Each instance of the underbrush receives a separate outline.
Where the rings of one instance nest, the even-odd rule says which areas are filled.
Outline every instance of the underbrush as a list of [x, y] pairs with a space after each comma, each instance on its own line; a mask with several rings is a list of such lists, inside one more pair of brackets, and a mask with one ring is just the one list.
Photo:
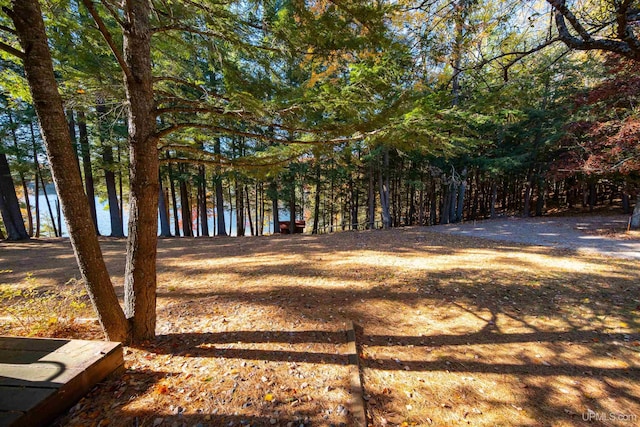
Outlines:
[[[77, 320], [85, 313], [89, 303], [89, 299], [82, 282], [72, 278], [56, 290], [45, 289], [31, 273], [27, 273], [23, 281], [19, 283], [0, 283], [0, 315], [3, 320], [0, 333], [9, 335], [30, 336], [66, 337], [87, 329], [87, 325]], [[0, 272], [10, 272], [6, 270]]]

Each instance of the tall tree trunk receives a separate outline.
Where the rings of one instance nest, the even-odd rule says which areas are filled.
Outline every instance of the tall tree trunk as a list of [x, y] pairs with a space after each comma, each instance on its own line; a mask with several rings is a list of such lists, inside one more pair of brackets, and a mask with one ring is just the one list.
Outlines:
[[[175, 182], [173, 170], [170, 162], [167, 166], [168, 171], [170, 186], [171, 199], [174, 224], [174, 233], [176, 237], [180, 237], [181, 233], [180, 227], [180, 223], [178, 211], [177, 197], [176, 193]], [[167, 158], [170, 158], [169, 154], [167, 152]]]
[[[124, 224], [124, 208], [123, 185], [122, 168], [117, 166], [118, 188], [118, 193], [119, 197], [120, 217]], [[121, 157], [122, 150], [120, 144], [116, 144], [117, 160], [117, 165], [122, 165], [122, 155]]]
[[151, 3], [147, 0], [128, 0], [125, 9], [123, 35], [123, 51], [126, 64], [125, 79], [125, 87], [128, 104], [128, 121], [130, 156], [129, 230], [127, 246], [127, 260], [125, 270], [125, 311], [128, 318], [133, 318], [132, 339], [137, 342], [155, 338], [156, 312], [156, 295], [157, 281], [156, 274], [158, 203], [158, 170], [159, 166], [157, 146], [156, 123], [156, 109], [154, 99], [150, 43], [152, 34], [149, 21]]
[[279, 215], [278, 192], [278, 187], [277, 182], [274, 180], [269, 183], [270, 188], [270, 192], [272, 201], [273, 223], [274, 231], [273, 229], [273, 234], [280, 233], [279, 223], [280, 223]]
[[388, 149], [385, 148], [383, 156], [383, 164], [379, 171], [380, 201], [382, 213], [382, 217], [383, 227], [386, 229], [390, 228], [391, 224], [390, 208], [389, 203], [389, 154]]
[[[27, 212], [28, 230], [28, 236], [33, 236], [33, 218], [31, 210], [31, 204], [30, 204], [28, 188], [24, 173], [21, 169], [19, 173], [25, 201], [25, 207]], [[14, 145], [18, 162], [22, 163], [23, 161], [22, 156], [20, 152], [17, 135], [12, 116], [11, 110], [8, 110], [7, 112]]]
[[528, 178], [525, 184], [524, 197], [524, 205], [523, 212], [522, 216], [526, 218], [530, 216], [530, 212], [531, 198], [532, 187], [531, 183], [529, 179]]
[[537, 196], [535, 211], [535, 215], [539, 217], [543, 215], [543, 211], [545, 203], [545, 181], [544, 176], [540, 175], [537, 181]]
[[457, 207], [456, 211], [455, 222], [459, 222], [463, 220], [463, 212], [465, 200], [467, 185], [467, 177], [468, 171], [466, 167], [461, 171], [460, 178], [461, 181], [458, 187], [457, 202]]
[[[215, 172], [214, 184], [215, 184], [216, 209], [217, 217], [217, 232], [218, 236], [227, 236], [226, 227], [224, 207], [224, 195], [222, 183], [222, 179], [220, 167], [217, 165]], [[216, 138], [214, 142], [214, 154], [219, 156], [221, 153], [221, 143], [220, 138]]]
[[262, 183], [256, 183], [255, 190], [255, 218], [256, 236], [262, 235], [262, 215], [260, 199], [260, 191]]
[[295, 234], [296, 207], [295, 184], [295, 177], [296, 176], [292, 177], [290, 197], [289, 198], [289, 219], [290, 217], [289, 226], [289, 234]]
[[82, 158], [82, 165], [84, 173], [84, 178], [85, 192], [89, 203], [91, 216], [98, 235], [100, 235], [97, 220], [97, 212], [95, 198], [95, 189], [91, 163], [90, 149], [85, 114], [81, 109], [78, 113], [78, 124], [79, 136], [80, 150]]
[[357, 230], [358, 226], [358, 222], [359, 200], [359, 194], [358, 190], [357, 185], [353, 185], [353, 180], [350, 176], [350, 182], [352, 186], [351, 197], [351, 223], [352, 225], [350, 229]]
[[200, 165], [199, 169], [199, 173], [200, 205], [200, 216], [201, 228], [202, 236], [208, 237], [209, 235], [208, 218], [206, 190], [206, 176], [205, 169], [204, 165]]
[[490, 218], [495, 218], [496, 214], [497, 189], [497, 184], [496, 180], [492, 180], [491, 183], [491, 188], [490, 209]]
[[244, 203], [243, 186], [236, 175], [235, 180], [235, 191], [236, 213], [236, 221], [237, 237], [241, 237], [245, 236], [245, 232]]
[[54, 179], [62, 204], [73, 249], [89, 295], [108, 339], [126, 342], [129, 335], [129, 325], [120, 306], [103, 259], [79, 172], [65, 119], [61, 97], [58, 91], [39, 3], [37, 0], [13, 0], [10, 15], [13, 21], [25, 55], [23, 59], [27, 79], [36, 111], [38, 115], [45, 145], [52, 167]]
[[192, 237], [193, 235], [191, 208], [189, 193], [186, 180], [184, 178], [184, 168], [182, 164], [179, 165], [180, 177], [179, 187], [180, 189], [180, 200], [182, 220], [182, 226], [184, 237]]
[[28, 240], [29, 236], [26, 229], [21, 215], [20, 206], [15, 190], [15, 188], [5, 153], [0, 152], [0, 205], [3, 220], [7, 233], [7, 240]]
[[246, 198], [246, 212], [249, 224], [250, 232], [251, 237], [252, 236], [256, 236], [255, 232], [252, 218], [251, 213], [251, 206], [248, 185], [244, 185], [244, 190]]
[[77, 136], [76, 131], [76, 126], [73, 109], [67, 109], [67, 123], [69, 131], [70, 136], [74, 150], [74, 156], [76, 165], [80, 171], [80, 165], [78, 153], [79, 153], [79, 148]]
[[225, 213], [224, 206], [224, 194], [222, 184], [222, 178], [218, 175], [215, 179], [215, 189], [216, 203], [217, 225], [217, 236], [227, 236], [226, 227]]
[[438, 200], [437, 195], [438, 197], [437, 190], [436, 181], [432, 176], [431, 183], [430, 205], [429, 212], [429, 225], [435, 225], [438, 219], [437, 216]]
[[32, 122], [30, 122], [30, 128], [32, 147], [33, 158], [34, 162], [35, 204], [35, 214], [36, 218], [35, 233], [35, 237], [40, 237], [41, 220], [40, 217], [40, 211], [39, 192], [40, 194], [39, 181], [41, 176], [36, 143], [34, 128]]
[[102, 149], [102, 153], [104, 168], [105, 180], [108, 198], [109, 212], [110, 213], [111, 237], [124, 237], [124, 233], [118, 198], [116, 184], [116, 176], [114, 171], [115, 163], [113, 155], [112, 147], [108, 145], [103, 145]]
[[316, 180], [314, 203], [314, 222], [312, 232], [312, 234], [318, 234], [319, 223], [320, 209], [321, 182], [321, 169], [319, 159], [316, 159], [315, 173], [315, 182]]
[[445, 182], [442, 187], [443, 191], [442, 198], [442, 206], [440, 218], [440, 224], [449, 224], [451, 215], [450, 211], [451, 207], [451, 202], [453, 190], [453, 182]]
[[171, 233], [170, 229], [168, 208], [167, 203], [167, 195], [166, 195], [162, 185], [162, 180], [159, 176], [159, 196], [158, 194], [159, 202], [159, 206], [158, 206], [161, 230], [160, 235], [163, 237], [171, 237]]
[[58, 230], [57, 228], [55, 219], [46, 187], [46, 184], [43, 177], [43, 176], [42, 172], [40, 175], [40, 179], [46, 204], [48, 209], [50, 219], [54, 233], [54, 237], [59, 237]]
[[374, 229], [376, 221], [375, 218], [376, 196], [375, 195], [375, 173], [374, 169], [373, 162], [370, 162], [369, 172], [368, 193], [368, 229]]

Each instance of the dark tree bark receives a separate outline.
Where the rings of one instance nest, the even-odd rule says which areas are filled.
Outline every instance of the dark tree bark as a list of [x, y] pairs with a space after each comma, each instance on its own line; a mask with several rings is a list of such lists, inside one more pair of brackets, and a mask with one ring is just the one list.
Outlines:
[[111, 237], [124, 237], [124, 232], [117, 193], [116, 180], [116, 176], [114, 171], [115, 165], [112, 147], [105, 144], [102, 148], [102, 153], [104, 168], [105, 180], [108, 198], [109, 212], [110, 213]]
[[465, 199], [467, 187], [467, 179], [468, 171], [466, 166], [462, 171], [460, 175], [460, 183], [458, 187], [457, 202], [456, 213], [455, 218], [455, 222], [459, 222], [463, 220], [463, 216]]
[[544, 208], [546, 195], [545, 186], [545, 180], [543, 176], [539, 176], [537, 184], [537, 198], [536, 202], [535, 215], [539, 217], [543, 215]]
[[155, 338], [156, 313], [156, 295], [157, 281], [156, 274], [158, 203], [158, 173], [159, 167], [156, 128], [156, 110], [154, 100], [150, 42], [152, 35], [149, 22], [151, 2], [147, 0], [128, 0], [124, 9], [123, 48], [125, 65], [124, 70], [125, 87], [128, 104], [128, 122], [130, 154], [130, 184], [127, 259], [125, 270], [125, 312], [128, 318], [133, 318], [132, 338], [136, 343]]
[[88, 292], [106, 336], [111, 340], [127, 341], [129, 336], [129, 325], [119, 304], [104, 261], [90, 214], [89, 207], [83, 188], [64, 114], [62, 100], [57, 87], [40, 7], [38, 0], [14, 0], [9, 15], [13, 21], [24, 53], [23, 62], [35, 109], [38, 115], [45, 145], [51, 163], [53, 176], [61, 201], [75, 255]]
[[20, 205], [16, 194], [13, 180], [11, 174], [6, 156], [4, 152], [0, 152], [0, 207], [4, 224], [7, 232], [7, 240], [28, 240], [29, 236], [24, 224], [20, 209]]
[[91, 216], [95, 227], [99, 236], [99, 231], [97, 221], [97, 214], [95, 198], [95, 188], [93, 175], [92, 171], [90, 151], [85, 113], [81, 109], [78, 113], [78, 122], [79, 136], [80, 150], [82, 158], [82, 164], [84, 175], [85, 192], [89, 203]]
[[279, 214], [278, 191], [278, 187], [277, 182], [274, 180], [269, 183], [270, 189], [270, 193], [272, 201], [273, 223], [274, 231], [273, 229], [274, 234], [280, 233], [279, 222], [280, 224]]
[[123, 221], [121, 215], [120, 203], [118, 199], [116, 183], [116, 176], [115, 172], [116, 164], [113, 154], [113, 149], [107, 140], [107, 134], [105, 122], [107, 112], [104, 104], [99, 102], [96, 107], [96, 111], [98, 115], [98, 119], [99, 137], [101, 144], [105, 181], [107, 191], [111, 230], [110, 236], [120, 238], [124, 237]]
[[199, 170], [199, 180], [200, 202], [200, 219], [202, 236], [209, 236], [208, 217], [207, 207], [206, 186], [206, 180], [205, 169], [204, 165], [200, 165]]
[[[222, 183], [222, 178], [220, 170], [220, 167], [216, 167], [214, 180], [216, 203], [217, 229], [217, 236], [227, 236], [224, 206], [224, 195]], [[220, 138], [216, 138], [214, 145], [214, 152], [217, 156], [221, 154], [221, 145]]]
[[39, 181], [41, 178], [40, 169], [38, 157], [35, 134], [33, 126], [33, 123], [29, 123], [30, 129], [32, 147], [32, 152], [34, 164], [34, 175], [35, 209], [36, 222], [35, 227], [35, 237], [40, 237], [41, 220], [40, 219], [39, 186]]
[[72, 144], [74, 148], [74, 155], [78, 169], [80, 169], [80, 162], [78, 154], [80, 150], [79, 151], [79, 147], [76, 130], [76, 126], [73, 109], [69, 109], [66, 114], [67, 118], [67, 123]]
[[185, 172], [182, 164], [179, 165], [180, 177], [180, 181], [179, 185], [180, 191], [180, 200], [182, 219], [182, 226], [184, 237], [192, 237], [193, 234], [190, 199], [186, 181], [184, 177]]
[[244, 208], [244, 204], [243, 185], [236, 176], [234, 180], [235, 182], [235, 191], [236, 213], [236, 223], [237, 237], [244, 237], [246, 232], [245, 227]]
[[[33, 217], [32, 215], [28, 189], [26, 180], [23, 171], [20, 171], [19, 174], [23, 191], [26, 211], [27, 211], [28, 236], [33, 236]], [[13, 141], [16, 152], [17, 157], [19, 162], [23, 161], [20, 151], [16, 132], [11, 111], [9, 110], [7, 113], [8, 117]]]
[[[391, 224], [391, 219], [389, 207], [389, 154], [388, 149], [385, 149], [383, 156], [383, 164], [379, 171], [380, 200], [381, 207], [382, 211], [382, 217], [383, 227], [386, 229], [390, 228]], [[384, 170], [384, 176], [382, 175]]]
[[248, 185], [244, 185], [244, 190], [246, 198], [246, 212], [249, 224], [250, 234], [251, 236], [255, 236], [255, 234], [252, 217], [251, 216], [251, 206], [249, 194]]
[[162, 180], [159, 176], [159, 206], [158, 206], [161, 230], [160, 235], [163, 237], [171, 237], [171, 234], [169, 220], [169, 215], [167, 201], [167, 196], [162, 186]]
[[495, 180], [491, 180], [491, 193], [489, 215], [490, 218], [495, 218], [496, 214], [497, 189], [497, 184]]
[[375, 173], [373, 163], [372, 161], [369, 168], [368, 193], [368, 229], [374, 229], [376, 220], [375, 219], [376, 195], [375, 197]]
[[321, 182], [321, 169], [319, 159], [316, 159], [315, 176], [316, 185], [315, 187], [314, 210], [314, 222], [312, 232], [312, 234], [318, 234], [319, 223], [320, 209]]
[[289, 234], [295, 234], [296, 208], [296, 199], [295, 178], [295, 174], [291, 178], [291, 188], [289, 200], [289, 219], [290, 217], [289, 226]]
[[[179, 237], [181, 234], [179, 217], [178, 210], [177, 198], [176, 193], [175, 183], [172, 166], [170, 162], [167, 166], [168, 170], [169, 177], [171, 198], [174, 226], [175, 236]], [[167, 152], [167, 158], [169, 158], [169, 154]]]

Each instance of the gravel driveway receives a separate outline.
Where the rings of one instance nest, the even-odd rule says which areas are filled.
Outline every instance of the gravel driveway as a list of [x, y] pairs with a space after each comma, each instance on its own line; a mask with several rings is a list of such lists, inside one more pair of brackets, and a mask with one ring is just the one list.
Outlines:
[[626, 229], [630, 217], [623, 215], [613, 216], [553, 217], [542, 217], [528, 218], [512, 217], [444, 225], [430, 226], [429, 230], [443, 233], [465, 235], [488, 239], [576, 250], [580, 252], [589, 252], [614, 257], [633, 259], [640, 259], [640, 237], [630, 238], [621, 233]]

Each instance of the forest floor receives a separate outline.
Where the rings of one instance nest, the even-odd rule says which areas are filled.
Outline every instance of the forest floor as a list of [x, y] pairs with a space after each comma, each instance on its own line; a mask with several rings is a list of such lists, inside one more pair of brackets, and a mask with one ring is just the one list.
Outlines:
[[[637, 260], [611, 257], [599, 253], [441, 233], [431, 228], [412, 227], [385, 231], [347, 232], [321, 236], [300, 235], [251, 238], [161, 239], [158, 248], [158, 304], [157, 341], [125, 349], [126, 372], [121, 376], [103, 381], [56, 423], [61, 426], [353, 426], [345, 329], [347, 322], [355, 322], [366, 410], [369, 426], [520, 426], [637, 426], [640, 415], [640, 271]], [[102, 338], [88, 307], [83, 308], [77, 269], [68, 241], [51, 239], [21, 243], [0, 243], [0, 276], [4, 333], [54, 335], [75, 338]], [[118, 292], [121, 296], [125, 242], [103, 238], [102, 246]], [[640, 244], [639, 236], [605, 228], [590, 234]], [[54, 311], [77, 318], [73, 321], [49, 314]], [[31, 297], [14, 296], [20, 288]]]

